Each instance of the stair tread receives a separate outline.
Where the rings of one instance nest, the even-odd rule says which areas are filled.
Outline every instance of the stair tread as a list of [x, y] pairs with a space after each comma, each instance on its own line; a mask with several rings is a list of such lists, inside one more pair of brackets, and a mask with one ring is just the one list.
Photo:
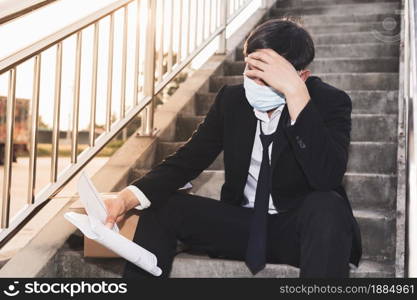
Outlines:
[[[311, 34], [313, 37], [314, 40], [314, 37], [331, 36], [345, 36], [364, 35], [369, 35], [369, 34], [373, 35], [374, 33], [374, 31], [370, 30], [368, 31], [360, 31], [346, 32], [334, 33], [336, 32], [324, 33], [315, 33]], [[352, 43], [347, 43], [347, 45], [350, 45]], [[326, 44], [320, 44], [320, 46], [324, 45]]]
[[[349, 46], [353, 46], [353, 45], [349, 43], [343, 44], [344, 43], [340, 43], [336, 45], [330, 44], [323, 44], [315, 46], [315, 48], [320, 47], [337, 46], [344, 47]], [[367, 47], [374, 46], [382, 46], [380, 47], [387, 46], [391, 46], [389, 45], [385, 45], [380, 43], [370, 42], [365, 42], [367, 43], [363, 43], [359, 46], [369, 46]], [[243, 51], [243, 47], [237, 47], [237, 50], [240, 51], [240, 50]], [[365, 33], [363, 32], [355, 32], [358, 33]], [[333, 32], [332, 34], [334, 34]]]
[[399, 7], [400, 5], [399, 1], [377, 1], [379, 2], [371, 3], [364, 2], [354, 3], [333, 3], [333, 2], [326, 4], [322, 4], [316, 5], [318, 4], [306, 5], [298, 6], [278, 7], [279, 10], [280, 9], [285, 9], [289, 10], [296, 9], [302, 9], [321, 8], [335, 8], [344, 7], [342, 8], [351, 7], [357, 7], [361, 6], [362, 9], [365, 6], [371, 8], [375, 8], [375, 6], [386, 6], [391, 7], [396, 6], [394, 7]]
[[[340, 15], [345, 13], [348, 11], [359, 11], [370, 10], [375, 13], [378, 12], [390, 12], [400, 8], [400, 3], [394, 2], [380, 2], [376, 3], [354, 3], [342, 4], [326, 4], [297, 6], [285, 7], [274, 7], [271, 11], [273, 15], [278, 15], [282, 13], [297, 12], [297, 14], [301, 14], [311, 12], [314, 14], [321, 15], [325, 14], [328, 15]], [[319, 12], [315, 12], [316, 9]]]
[[[336, 45], [330, 44], [323, 44], [315, 46], [315, 48], [335, 46], [339, 47], [343, 47], [354, 46], [354, 44], [347, 43], [347, 44], [340, 43]], [[370, 46], [386, 47], [387, 45], [386, 45], [379, 43], [372, 42], [368, 42], [366, 43], [362, 43], [358, 46], [372, 47]], [[237, 47], [237, 51], [239, 51], [243, 52], [243, 47]], [[315, 58], [315, 60], [317, 59], [319, 58]], [[348, 56], [347, 58], [349, 58]]]
[[320, 25], [316, 24], [312, 25], [308, 25], [308, 27], [307, 29], [323, 27], [325, 28], [328, 27], [332, 27], [336, 25], [339, 26], [339, 25], [342, 27], [346, 26], [361, 25], [379, 25], [382, 23], [377, 21], [363, 22], [354, 22], [350, 21], [348, 22], [341, 22], [337, 24], [324, 24]]
[[[253, 277], [243, 261], [231, 260], [216, 258], [211, 258], [205, 255], [198, 255], [186, 253], [180, 253], [175, 258], [173, 268], [171, 275], [173, 277], [202, 277], [206, 276], [211, 277]], [[354, 276], [359, 275], [366, 276], [367, 274], [375, 276], [393, 276], [393, 265], [370, 260], [361, 260], [357, 269], [352, 267], [351, 272]], [[297, 277], [299, 274], [299, 269], [290, 265], [278, 264], [273, 264], [267, 263], [266, 268], [256, 275], [258, 277]], [[181, 270], [183, 268], [186, 270]]]
[[[356, 172], [347, 172], [346, 171], [345, 176], [362, 176], [377, 177], [381, 177], [394, 178], [398, 176], [395, 174], [377, 173]], [[209, 173], [224, 173], [224, 170], [205, 170], [202, 172]]]
[[[354, 118], [362, 117], [365, 118], [386, 117], [397, 117], [399, 116], [395, 113], [353, 113], [350, 115]], [[203, 120], [205, 117], [205, 115], [183, 115], [179, 117], [181, 118], [188, 119]]]
[[[389, 92], [398, 92], [398, 90], [345, 90], [345, 92], [349, 94], [350, 93], [381, 93], [385, 94]], [[199, 92], [196, 94], [200, 95], [207, 96], [213, 96], [217, 95], [217, 92]]]
[[[348, 61], [352, 62], [359, 61], [363, 62], [364, 61], [368, 61], [389, 60], [394, 60], [399, 61], [398, 57], [392, 56], [382, 56], [380, 57], [331, 57], [315, 58], [312, 63], [316, 62], [327, 61]], [[244, 60], [239, 60], [235, 61], [228, 61], [225, 63], [230, 64], [245, 64]]]
[[[392, 178], [396, 178], [397, 176], [396, 174], [386, 173], [377, 173], [357, 172], [347, 172], [346, 171], [345, 176], [349, 176], [368, 177], [377, 177]], [[207, 169], [202, 172], [202, 173], [211, 174], [224, 174], [225, 170], [217, 170]], [[147, 168], [133, 168], [133, 170], [141, 172], [146, 172], [151, 171], [151, 169]]]
[[[374, 75], [383, 74], [394, 75], [398, 76], [398, 72], [340, 72], [338, 73], [316, 73], [312, 75], [315, 76], [319, 76], [317, 77], [324, 76], [331, 76], [348, 75], [363, 76]], [[216, 76], [212, 76], [212, 78], [218, 78], [231, 77], [235, 77], [237, 78], [242, 77], [243, 79], [243, 75], [214, 75]]]
[[[385, 145], [390, 144], [388, 145], [393, 145], [397, 144], [396, 142], [388, 141], [351, 141], [351, 144], [366, 145]], [[159, 141], [161, 142], [159, 143], [175, 145], [173, 144], [181, 145], [186, 143], [186, 141]]]

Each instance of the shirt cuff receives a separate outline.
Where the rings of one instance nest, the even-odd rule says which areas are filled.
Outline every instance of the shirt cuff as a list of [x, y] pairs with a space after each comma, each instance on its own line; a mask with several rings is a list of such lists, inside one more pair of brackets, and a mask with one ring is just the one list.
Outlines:
[[130, 185], [126, 187], [126, 188], [133, 192], [135, 196], [136, 196], [140, 203], [141, 204], [133, 208], [140, 210], [141, 210], [145, 209], [150, 206], [151, 202], [149, 200], [141, 190], [137, 187], [133, 185]]

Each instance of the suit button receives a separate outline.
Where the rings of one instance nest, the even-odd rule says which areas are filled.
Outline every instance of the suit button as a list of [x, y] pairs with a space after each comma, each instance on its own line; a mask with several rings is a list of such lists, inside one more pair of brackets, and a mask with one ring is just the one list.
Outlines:
[[296, 136], [297, 144], [298, 142], [299, 147], [303, 149], [307, 147], [306, 146], [304, 142], [303, 142], [299, 136]]

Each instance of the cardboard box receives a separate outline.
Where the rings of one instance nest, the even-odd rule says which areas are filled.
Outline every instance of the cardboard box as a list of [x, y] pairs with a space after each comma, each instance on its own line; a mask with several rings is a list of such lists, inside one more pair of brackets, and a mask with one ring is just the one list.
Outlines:
[[[115, 258], [120, 257], [110, 250], [98, 243], [84, 236], [84, 257], [107, 258]], [[132, 241], [139, 220], [139, 216], [140, 212], [134, 209], [133, 209], [126, 213], [125, 218], [117, 224], [120, 230], [120, 234]], [[70, 210], [79, 213], [86, 213], [83, 205], [79, 199], [70, 206]], [[116, 195], [105, 195], [104, 198], [110, 198]]]

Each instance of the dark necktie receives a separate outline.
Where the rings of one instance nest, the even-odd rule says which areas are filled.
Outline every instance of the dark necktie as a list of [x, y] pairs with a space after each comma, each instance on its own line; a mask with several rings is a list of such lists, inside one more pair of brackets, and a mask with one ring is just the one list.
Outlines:
[[255, 274], [263, 269], [266, 263], [266, 249], [267, 227], [267, 219], [269, 204], [269, 199], [271, 188], [271, 169], [269, 161], [269, 154], [268, 149], [278, 129], [272, 134], [267, 135], [263, 134], [261, 122], [259, 123], [260, 129], [260, 138], [263, 148], [263, 152], [261, 166], [258, 178], [255, 197], [254, 209], [254, 213], [252, 217], [245, 262], [252, 273]]

